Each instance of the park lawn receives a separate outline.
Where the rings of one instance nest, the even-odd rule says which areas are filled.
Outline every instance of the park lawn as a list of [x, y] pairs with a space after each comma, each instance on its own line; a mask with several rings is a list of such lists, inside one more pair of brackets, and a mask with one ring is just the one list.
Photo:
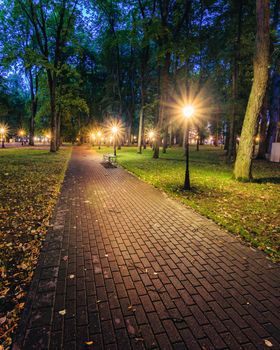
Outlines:
[[11, 337], [17, 325], [21, 311], [24, 307], [26, 294], [32, 278], [33, 270], [36, 264], [42, 242], [45, 236], [51, 214], [57, 199], [71, 152], [71, 146], [53, 154], [46, 150], [26, 149], [0, 149], [0, 278], [0, 348], [8, 349], [11, 342]]
[[[274, 261], [280, 261], [280, 164], [263, 161], [254, 161], [253, 169], [254, 181], [249, 183], [241, 183], [232, 179], [232, 167], [225, 164], [224, 151], [213, 146], [201, 146], [198, 152], [191, 145], [190, 154], [190, 171], [192, 191], [182, 191], [182, 185], [184, 180], [185, 168], [184, 153], [181, 147], [168, 149], [166, 154], [161, 153], [159, 159], [152, 159], [152, 152], [150, 148], [143, 151], [143, 154], [137, 154], [137, 147], [124, 147], [117, 151], [117, 160], [119, 164], [145, 181], [175, 197], [198, 212], [214, 221], [233, 233], [238, 235], [255, 247], [266, 252]], [[112, 149], [104, 148], [98, 152], [105, 153], [112, 153]]]

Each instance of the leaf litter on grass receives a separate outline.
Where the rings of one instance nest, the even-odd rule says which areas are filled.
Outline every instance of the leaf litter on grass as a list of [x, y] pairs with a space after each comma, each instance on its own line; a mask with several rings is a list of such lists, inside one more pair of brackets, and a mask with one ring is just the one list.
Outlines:
[[0, 296], [0, 318], [2, 322], [0, 329], [0, 345], [5, 349], [9, 349], [12, 341], [12, 336], [15, 330], [25, 303], [26, 296], [30, 285], [39, 254], [42, 242], [47, 231], [52, 210], [56, 201], [69, 157], [70, 149], [61, 151], [54, 155], [50, 155], [47, 151], [8, 149], [0, 152], [1, 167], [0, 172]]

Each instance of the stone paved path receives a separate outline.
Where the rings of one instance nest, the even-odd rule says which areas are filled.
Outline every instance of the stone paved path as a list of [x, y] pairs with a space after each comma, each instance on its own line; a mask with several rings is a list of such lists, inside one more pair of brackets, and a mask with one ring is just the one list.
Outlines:
[[279, 269], [272, 266], [263, 254], [244, 246], [236, 239], [220, 229], [213, 223], [173, 200], [119, 168], [107, 169], [102, 166], [100, 155], [81, 147], [74, 149], [53, 221], [53, 227], [48, 234], [35, 274], [14, 349], [159, 349], [270, 349], [280, 349], [280, 297]]

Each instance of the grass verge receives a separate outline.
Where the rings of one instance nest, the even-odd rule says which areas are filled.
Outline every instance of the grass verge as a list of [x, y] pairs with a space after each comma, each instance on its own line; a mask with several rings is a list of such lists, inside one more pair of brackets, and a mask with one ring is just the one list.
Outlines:
[[[190, 151], [190, 169], [192, 190], [188, 192], [182, 190], [185, 169], [184, 154], [182, 148], [174, 148], [168, 149], [166, 154], [161, 153], [159, 159], [152, 159], [152, 149], [145, 149], [142, 154], [137, 154], [137, 147], [125, 147], [117, 151], [117, 160], [119, 164], [145, 181], [163, 190], [197, 211], [203, 215], [211, 219], [231, 232], [238, 235], [255, 247], [266, 252], [274, 261], [280, 261], [280, 167], [280, 163], [272, 163], [265, 161], [254, 161], [253, 167], [254, 181], [249, 183], [241, 183], [232, 179], [232, 167], [225, 164], [224, 150], [210, 146], [202, 146], [198, 153], [193, 146]], [[103, 148], [97, 152], [104, 153], [113, 153], [111, 148]]]
[[21, 312], [24, 307], [26, 294], [29, 287], [40, 250], [41, 245], [47, 230], [51, 214], [57, 199], [71, 152], [71, 147], [59, 150], [56, 154], [52, 154], [48, 151], [31, 149], [8, 149], [0, 150], [0, 269], [0, 349], [9, 349], [13, 334], [16, 328]]

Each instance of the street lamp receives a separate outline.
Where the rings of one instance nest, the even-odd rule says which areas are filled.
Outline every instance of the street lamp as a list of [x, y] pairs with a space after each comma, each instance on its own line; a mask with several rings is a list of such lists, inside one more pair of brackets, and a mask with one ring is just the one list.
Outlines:
[[93, 133], [91, 133], [92, 145], [93, 146], [94, 146], [94, 142], [96, 138], [96, 135]]
[[2, 143], [2, 148], [5, 148], [5, 137], [8, 130], [8, 126], [7, 128], [6, 124], [0, 124], [0, 131]]
[[150, 146], [153, 147], [153, 143], [155, 135], [155, 132], [152, 130], [151, 129], [148, 133], [148, 137], [150, 142]]
[[25, 133], [24, 129], [20, 129], [19, 132], [21, 142], [22, 146], [24, 143], [23, 136], [24, 138]]
[[182, 108], [182, 110], [183, 114], [186, 121], [186, 138], [185, 145], [186, 165], [185, 177], [184, 186], [184, 190], [190, 190], [190, 185], [189, 166], [189, 121], [190, 119], [193, 115], [195, 111], [194, 107], [191, 105], [187, 105]]
[[99, 139], [98, 144], [98, 149], [102, 148], [101, 147], [101, 141], [102, 133], [103, 132], [99, 131], [97, 133], [98, 141]]
[[119, 130], [118, 126], [114, 125], [115, 126], [112, 126], [111, 130], [113, 137], [113, 144], [114, 152], [114, 156], [116, 156], [116, 137], [119, 131]]

